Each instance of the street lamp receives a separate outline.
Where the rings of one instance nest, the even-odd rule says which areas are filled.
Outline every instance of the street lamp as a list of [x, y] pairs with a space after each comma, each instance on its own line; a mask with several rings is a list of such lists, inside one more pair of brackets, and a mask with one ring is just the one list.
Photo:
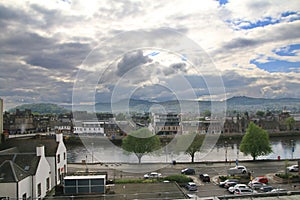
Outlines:
[[225, 163], [227, 163], [227, 142], [226, 140], [224, 146], [225, 144]]
[[292, 139], [291, 141], [291, 159], [293, 159], [294, 147], [294, 143]]
[[94, 163], [94, 157], [93, 159], [94, 155], [93, 156], [94, 152], [94, 143], [92, 141], [91, 145], [92, 143], [92, 163]]

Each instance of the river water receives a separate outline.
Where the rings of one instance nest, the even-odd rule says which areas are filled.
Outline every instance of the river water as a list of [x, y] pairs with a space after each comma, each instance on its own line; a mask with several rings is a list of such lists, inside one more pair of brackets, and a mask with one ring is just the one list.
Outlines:
[[[68, 162], [72, 163], [85, 161], [89, 163], [95, 162], [106, 163], [137, 163], [138, 161], [137, 157], [133, 154], [123, 151], [121, 148], [114, 145], [107, 139], [92, 138], [83, 146], [80, 145], [76, 146], [67, 146]], [[236, 142], [230, 141], [225, 144], [218, 143], [208, 150], [196, 153], [194, 162], [213, 161], [226, 161], [247, 160], [251, 160], [253, 157], [243, 155], [243, 153], [239, 151], [239, 144]], [[272, 154], [257, 157], [258, 160], [268, 159], [275, 160], [279, 157], [282, 159], [300, 159], [300, 138], [292, 137], [294, 138], [283, 137], [278, 138], [271, 138]], [[191, 157], [183, 153], [177, 154], [179, 153], [170, 152], [165, 147], [161, 152], [154, 155], [150, 154], [145, 155], [141, 158], [143, 163], [171, 163], [174, 159], [178, 162], [187, 162], [191, 161]]]

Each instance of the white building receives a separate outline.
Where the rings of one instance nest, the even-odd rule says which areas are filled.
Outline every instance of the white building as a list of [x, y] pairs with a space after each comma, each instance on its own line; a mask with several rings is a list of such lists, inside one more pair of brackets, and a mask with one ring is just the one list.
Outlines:
[[41, 145], [36, 148], [36, 153], [34, 154], [30, 153], [24, 154], [21, 153], [0, 155], [0, 160], [3, 161], [0, 167], [0, 197], [6, 197], [18, 199], [41, 199], [45, 197], [48, 192], [52, 189], [51, 182], [51, 176], [50, 165], [46, 159], [43, 145]]
[[[66, 148], [63, 142], [63, 134], [56, 134], [56, 138], [49, 136], [38, 136], [20, 139], [18, 138], [8, 141], [1, 146], [0, 157], [0, 174], [6, 174], [11, 176], [0, 177], [0, 197], [22, 198], [24, 197], [43, 198], [52, 188], [61, 183], [63, 177], [67, 171], [67, 156]], [[1, 189], [9, 187], [12, 183], [16, 185], [10, 190]], [[8, 169], [7, 166], [11, 166]]]
[[104, 134], [104, 122], [94, 121], [76, 121], [74, 127], [74, 131], [73, 129], [74, 134], [85, 135], [91, 135], [89, 134], [95, 135], [99, 135], [103, 136]]

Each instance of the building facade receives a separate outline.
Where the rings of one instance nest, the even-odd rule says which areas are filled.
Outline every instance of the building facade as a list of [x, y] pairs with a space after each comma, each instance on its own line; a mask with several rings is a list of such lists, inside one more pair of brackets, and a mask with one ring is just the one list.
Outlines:
[[4, 137], [3, 136], [3, 101], [0, 97], [0, 143], [1, 143]]

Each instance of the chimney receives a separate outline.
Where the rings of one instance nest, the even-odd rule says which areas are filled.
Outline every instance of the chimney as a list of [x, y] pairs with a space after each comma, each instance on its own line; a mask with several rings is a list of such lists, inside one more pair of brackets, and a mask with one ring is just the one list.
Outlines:
[[40, 145], [36, 147], [36, 152], [37, 156], [39, 156], [44, 157], [45, 155], [45, 150], [44, 145]]
[[56, 142], [60, 142], [58, 143], [63, 142], [63, 134], [61, 133], [57, 133], [56, 136]]

